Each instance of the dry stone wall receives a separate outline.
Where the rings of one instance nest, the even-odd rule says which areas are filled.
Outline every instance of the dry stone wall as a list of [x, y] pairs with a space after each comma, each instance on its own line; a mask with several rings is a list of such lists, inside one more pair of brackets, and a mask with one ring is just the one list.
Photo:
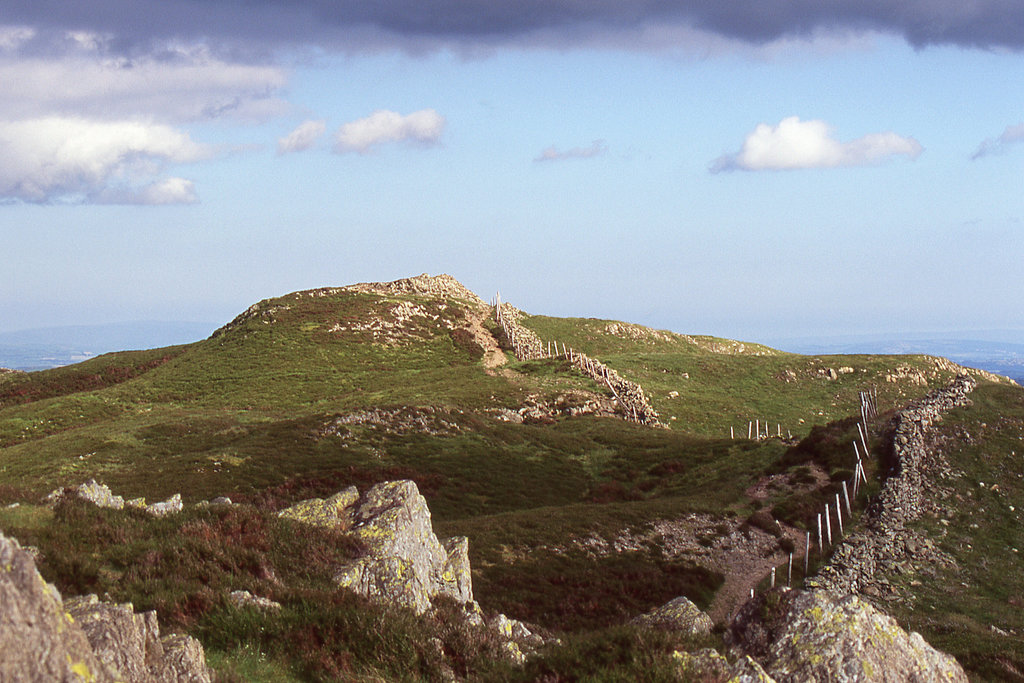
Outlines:
[[650, 403], [641, 385], [623, 377], [616, 371], [592, 357], [568, 347], [563, 343], [555, 341], [543, 342], [535, 332], [522, 325], [523, 312], [507, 303], [498, 302], [495, 307], [495, 319], [501, 329], [507, 343], [512, 349], [517, 359], [521, 361], [560, 357], [567, 360], [582, 373], [609, 389], [618, 404], [622, 414], [626, 419], [647, 425], [662, 426], [657, 412]]
[[919, 518], [928, 506], [929, 492], [934, 489], [933, 479], [943, 471], [942, 457], [929, 445], [928, 430], [947, 411], [970, 403], [969, 395], [978, 383], [969, 375], [959, 375], [949, 386], [932, 392], [922, 399], [897, 412], [887, 427], [892, 453], [893, 471], [886, 481], [880, 493], [867, 510], [863, 530], [847, 537], [816, 576], [808, 579], [807, 585], [827, 589], [839, 594], [860, 593], [873, 597], [888, 591], [883, 574], [907, 559], [927, 555], [937, 560], [941, 559], [931, 542], [920, 534], [907, 528], [909, 523]]

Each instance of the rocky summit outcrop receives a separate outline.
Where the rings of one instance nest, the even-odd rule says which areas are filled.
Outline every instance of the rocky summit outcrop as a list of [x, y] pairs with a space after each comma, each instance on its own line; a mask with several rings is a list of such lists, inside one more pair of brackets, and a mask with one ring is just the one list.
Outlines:
[[340, 291], [351, 291], [376, 294], [385, 296], [406, 295], [432, 296], [442, 298], [450, 298], [461, 299], [478, 306], [486, 305], [482, 299], [463, 285], [450, 275], [444, 274], [433, 276], [424, 273], [420, 275], [389, 282], [361, 283], [344, 287]]
[[885, 681], [894, 683], [943, 681], [967, 683], [966, 674], [954, 658], [934, 649], [917, 633], [907, 633], [890, 617], [853, 594], [841, 598], [822, 590], [805, 591], [782, 588], [762, 594], [747, 602], [732, 623], [725, 637], [737, 655], [755, 658], [773, 678], [779, 681]]
[[431, 599], [443, 594], [463, 603], [473, 601], [467, 539], [461, 536], [440, 541], [432, 531], [430, 512], [414, 481], [402, 480], [377, 484], [360, 497], [354, 486], [329, 498], [303, 501], [279, 513], [283, 517], [293, 518], [303, 522], [346, 529], [367, 546], [367, 554], [341, 569], [335, 578], [339, 584], [378, 602], [406, 606], [421, 614], [431, 608]]
[[644, 627], [684, 632], [693, 635], [708, 635], [714, 626], [710, 617], [702, 611], [685, 596], [680, 596], [659, 607], [632, 620], [632, 624]]
[[57, 589], [43, 580], [31, 555], [14, 540], [0, 535], [0, 681], [93, 682], [122, 681], [148, 683], [207, 683], [210, 679], [202, 647], [197, 640], [181, 635], [161, 636], [155, 613], [135, 613], [130, 604], [118, 605], [101, 602], [93, 595], [64, 602]]

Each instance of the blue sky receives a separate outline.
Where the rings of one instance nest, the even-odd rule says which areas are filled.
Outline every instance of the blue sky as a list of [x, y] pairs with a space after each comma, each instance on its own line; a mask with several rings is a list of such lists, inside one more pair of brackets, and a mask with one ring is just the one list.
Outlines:
[[595, 3], [595, 15], [579, 18], [568, 3], [550, 2], [524, 25], [498, 3], [437, 4], [434, 16], [398, 2], [381, 4], [380, 16], [363, 17], [358, 3], [332, 3], [320, 23], [308, 23], [317, 2], [274, 0], [261, 6], [281, 21], [247, 21], [229, 0], [160, 5], [188, 10], [162, 22], [122, 16], [148, 4], [103, 1], [91, 16], [76, 16], [77, 3], [0, 2], [0, 16], [13, 18], [0, 32], [0, 219], [4, 266], [0, 273], [0, 330], [131, 320], [227, 321], [256, 300], [306, 288], [447, 271], [486, 298], [500, 289], [504, 298], [533, 313], [619, 318], [677, 331], [752, 339], [857, 333], [1009, 329], [1023, 330], [1024, 60], [1010, 27], [1024, 24], [995, 3], [975, 3], [975, 17], [934, 2], [944, 22], [863, 0], [858, 12], [809, 17], [801, 1], [772, 3], [774, 21], [700, 14], [699, 3]]

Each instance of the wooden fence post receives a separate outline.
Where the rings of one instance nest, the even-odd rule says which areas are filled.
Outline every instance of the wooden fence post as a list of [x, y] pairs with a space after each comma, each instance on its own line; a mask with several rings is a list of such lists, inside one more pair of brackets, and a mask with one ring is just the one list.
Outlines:
[[840, 497], [838, 493], [835, 494], [836, 515], [839, 531], [839, 535], [840, 539], [844, 534], [843, 531], [842, 516], [840, 506]]
[[809, 570], [809, 561], [810, 539], [811, 533], [807, 530], [806, 535], [805, 551], [804, 566], [804, 576], [805, 581]]

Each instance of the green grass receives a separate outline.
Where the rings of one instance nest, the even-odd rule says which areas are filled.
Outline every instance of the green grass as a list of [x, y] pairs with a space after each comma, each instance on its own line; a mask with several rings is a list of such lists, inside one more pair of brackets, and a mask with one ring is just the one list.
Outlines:
[[[650, 429], [614, 418], [589, 416], [515, 425], [495, 419], [499, 410], [552, 401], [564, 393], [604, 391], [558, 359], [510, 363], [498, 373], [483, 370], [480, 347], [460, 328], [466, 304], [415, 296], [332, 293], [322, 296], [299, 293], [267, 300], [209, 339], [183, 347], [111, 354], [72, 367], [3, 378], [0, 388], [0, 504], [23, 503], [0, 509], [0, 529], [43, 549], [42, 570], [67, 593], [95, 592], [157, 610], [163, 624], [199, 635], [228, 680], [435, 679], [441, 675], [441, 657], [425, 643], [437, 637], [458, 674], [484, 680], [669, 680], [677, 639], [615, 626], [682, 593], [707, 606], [723, 578], [684, 560], [669, 561], [656, 546], [612, 554], [586, 553], [571, 541], [594, 536], [610, 541], [626, 530], [644, 531], [655, 521], [704, 512], [722, 523], [771, 516], [805, 529], [852, 471], [858, 392], [876, 386], [883, 412], [917, 397], [952, 376], [928, 357], [801, 356], [722, 339], [652, 333], [599, 320], [529, 316], [524, 322], [545, 339], [564, 341], [642, 384], [669, 429]], [[377, 608], [330, 585], [336, 565], [360, 550], [340, 535], [290, 526], [272, 513], [296, 501], [392, 479], [414, 479], [428, 500], [438, 535], [469, 535], [476, 596], [483, 606], [557, 631], [565, 644], [520, 671], [495, 662], [497, 643], [454, 627], [442, 617], [419, 619]], [[919, 602], [899, 616], [966, 662], [981, 678], [1021, 667], [1023, 586], [1015, 579], [1020, 538], [1020, 453], [1023, 457], [1021, 390], [984, 384], [976, 393], [975, 406], [948, 417], [945, 428], [970, 432], [974, 444], [955, 457], [970, 479], [1000, 484], [1000, 490], [964, 488], [944, 534], [962, 572], [915, 586]], [[52, 511], [34, 504], [51, 489], [97, 478], [122, 496], [161, 500], [179, 491], [189, 504], [227, 494], [242, 507], [195, 509], [166, 520], [67, 503]], [[385, 425], [355, 424], [324, 434], [336, 417], [369, 407], [415, 417], [428, 407], [450, 425], [435, 434]], [[278, 600], [285, 606], [279, 614], [260, 615], [227, 606], [223, 595], [239, 587]], [[372, 323], [401, 302], [425, 310], [396, 335]], [[746, 440], [747, 422], [757, 419], [803, 440]], [[785, 474], [792, 483], [755, 502], [746, 492], [761, 477]], [[898, 365], [922, 373], [930, 386], [885, 380]], [[817, 468], [830, 480], [812, 491], [802, 487]], [[996, 637], [988, 622], [1019, 635]], [[873, 425], [874, 446], [886, 416]], [[879, 461], [867, 461], [874, 482]]]

